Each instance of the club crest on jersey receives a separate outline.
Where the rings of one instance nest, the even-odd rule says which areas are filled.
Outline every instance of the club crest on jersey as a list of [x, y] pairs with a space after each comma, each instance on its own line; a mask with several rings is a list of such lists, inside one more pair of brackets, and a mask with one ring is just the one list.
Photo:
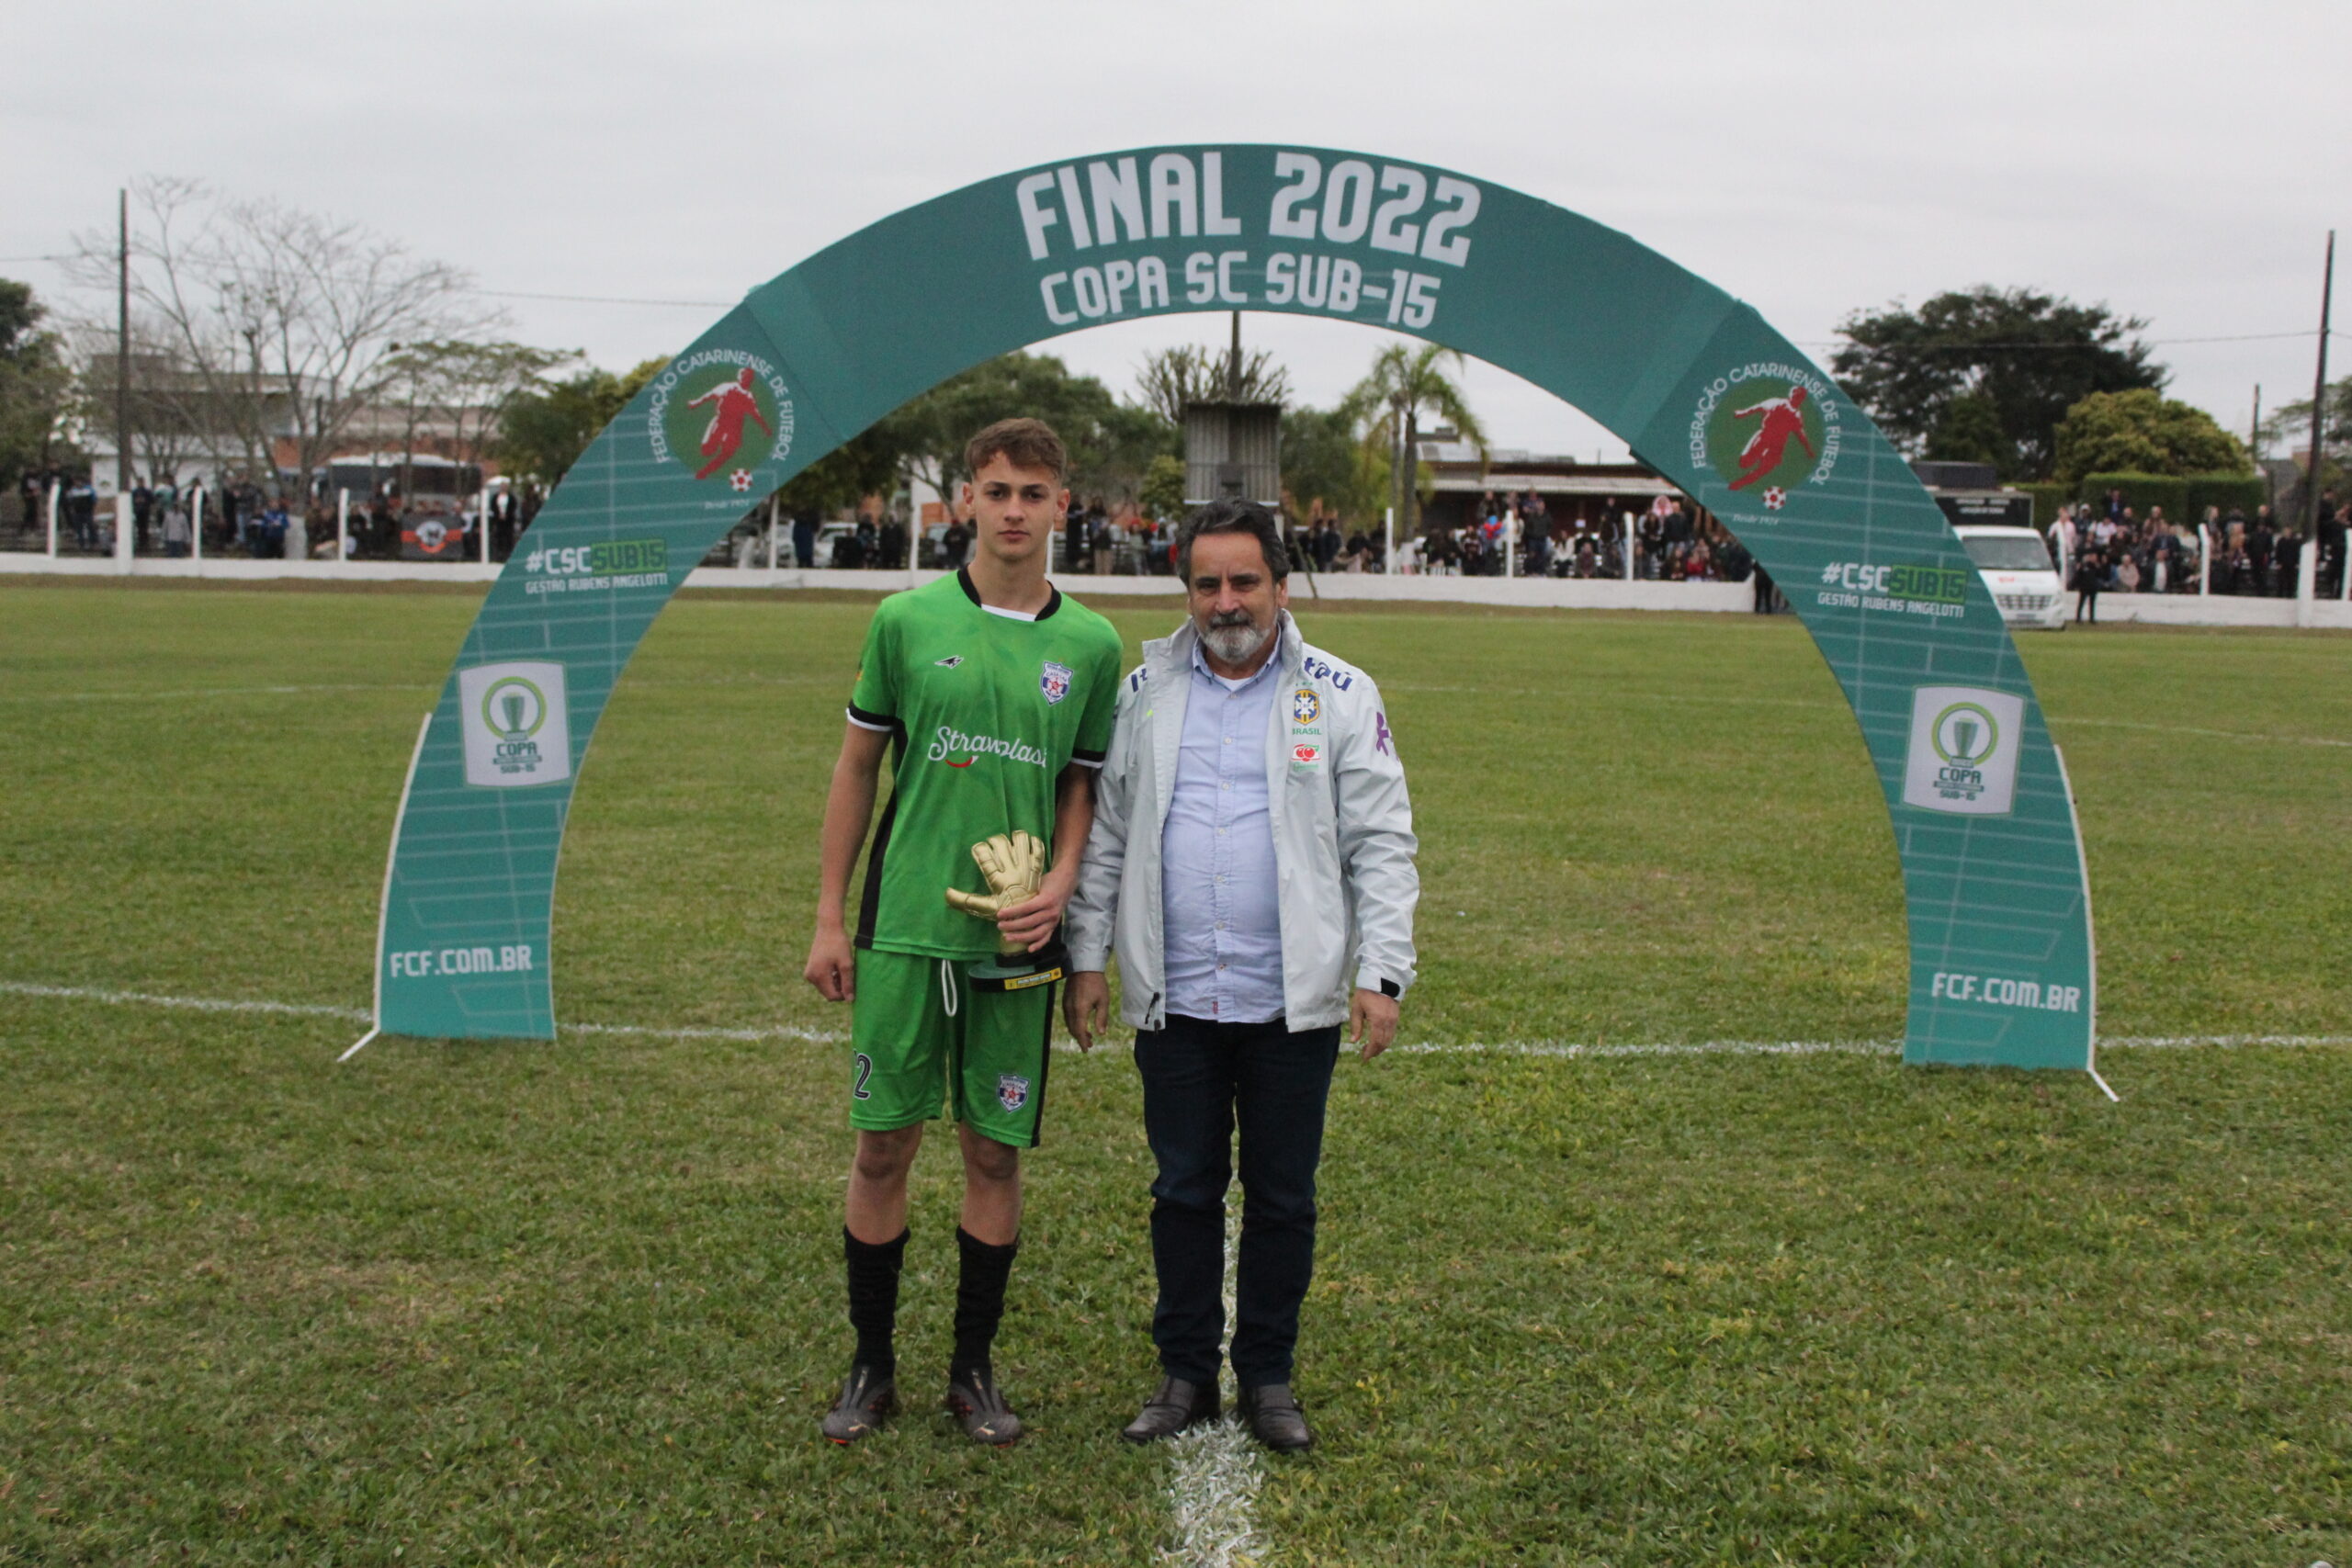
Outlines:
[[1315, 723], [1319, 715], [1319, 698], [1312, 688], [1301, 687], [1295, 691], [1293, 704], [1294, 722], [1298, 725], [1309, 725]]
[[1069, 694], [1075, 672], [1067, 665], [1052, 660], [1043, 662], [1040, 679], [1040, 688], [1049, 705], [1057, 705]]
[[1030, 1090], [1030, 1081], [1025, 1077], [1011, 1074], [1001, 1075], [997, 1094], [1000, 1102], [1008, 1112], [1017, 1112], [1026, 1104]]

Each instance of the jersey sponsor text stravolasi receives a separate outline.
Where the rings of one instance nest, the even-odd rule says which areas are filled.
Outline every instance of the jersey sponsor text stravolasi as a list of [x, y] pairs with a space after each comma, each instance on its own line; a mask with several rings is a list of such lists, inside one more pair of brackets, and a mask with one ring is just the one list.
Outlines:
[[1057, 592], [1035, 618], [1010, 617], [983, 608], [967, 573], [959, 572], [884, 600], [872, 619], [849, 712], [851, 722], [893, 733], [894, 759], [890, 793], [869, 854], [855, 934], [861, 947], [978, 962], [995, 955], [993, 929], [946, 905], [948, 887], [984, 895], [989, 889], [970, 853], [972, 844], [1021, 829], [1050, 844], [1059, 776], [1074, 762], [1098, 762], [1109, 745], [1123, 646], [1107, 621]]

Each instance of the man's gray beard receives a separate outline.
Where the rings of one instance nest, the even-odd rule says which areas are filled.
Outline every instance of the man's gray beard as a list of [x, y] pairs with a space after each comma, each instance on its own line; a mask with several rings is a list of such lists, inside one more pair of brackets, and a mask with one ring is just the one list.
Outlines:
[[1202, 634], [1204, 643], [1212, 654], [1227, 664], [1239, 665], [1250, 661], [1262, 649], [1275, 629], [1271, 626], [1261, 627], [1253, 623], [1209, 628]]

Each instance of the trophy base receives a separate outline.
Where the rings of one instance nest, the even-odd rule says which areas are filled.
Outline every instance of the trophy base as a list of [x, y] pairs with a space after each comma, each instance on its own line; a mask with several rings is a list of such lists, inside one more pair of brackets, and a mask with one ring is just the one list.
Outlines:
[[966, 965], [965, 976], [972, 990], [992, 992], [1016, 991], [1051, 984], [1065, 978], [1068, 958], [1065, 945], [1057, 940], [1036, 953], [999, 953], [994, 958]]

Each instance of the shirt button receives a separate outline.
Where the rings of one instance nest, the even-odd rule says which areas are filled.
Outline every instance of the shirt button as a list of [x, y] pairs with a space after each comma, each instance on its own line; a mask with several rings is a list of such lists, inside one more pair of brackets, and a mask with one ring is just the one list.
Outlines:
[[1233, 737], [1226, 737], [1223, 740], [1223, 745], [1230, 746], [1233, 742]]
[[1216, 930], [1219, 931], [1223, 931], [1227, 929], [1227, 923], [1223, 921], [1219, 921], [1216, 923]]
[[1226, 877], [1222, 873], [1216, 875], [1215, 880], [1217, 884], [1221, 885], [1225, 883]]

